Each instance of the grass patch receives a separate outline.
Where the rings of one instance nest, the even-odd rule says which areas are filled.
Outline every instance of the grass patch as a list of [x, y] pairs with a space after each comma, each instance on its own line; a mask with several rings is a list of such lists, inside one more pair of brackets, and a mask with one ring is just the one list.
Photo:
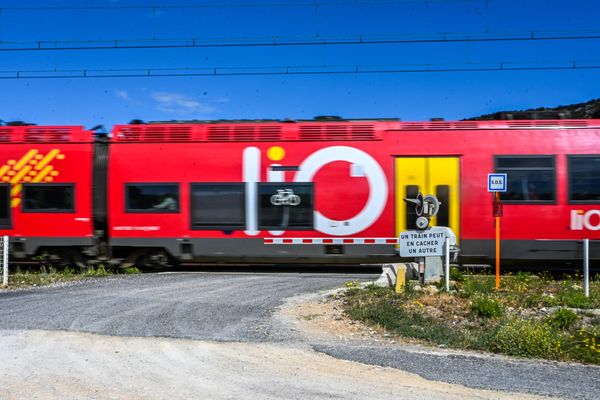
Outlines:
[[526, 357], [534, 357], [554, 359], [558, 358], [561, 353], [561, 341], [558, 332], [553, 329], [551, 325], [519, 318], [513, 318], [498, 326], [500, 327], [491, 341], [491, 349], [508, 355]]
[[573, 326], [575, 322], [579, 319], [578, 315], [574, 312], [568, 309], [562, 308], [558, 308], [550, 317], [546, 319], [546, 323], [558, 329], [567, 329]]
[[140, 270], [134, 267], [118, 270], [109, 269], [102, 265], [80, 269], [79, 268], [65, 267], [60, 268], [42, 265], [38, 267], [20, 268], [9, 269], [9, 288], [18, 288], [44, 286], [52, 284], [69, 282], [81, 280], [88, 278], [104, 277], [119, 274], [139, 274]]
[[597, 326], [589, 328], [583, 328], [578, 330], [564, 340], [564, 349], [570, 354], [572, 354], [574, 359], [585, 362], [595, 364], [600, 364], [600, 328]]
[[141, 274], [141, 270], [136, 267], [128, 267], [126, 268], [120, 270], [120, 271], [125, 274]]
[[474, 299], [471, 305], [471, 311], [477, 316], [485, 318], [501, 318], [504, 312], [502, 304], [496, 299], [488, 297], [479, 297]]
[[390, 334], [416, 339], [431, 344], [466, 349], [476, 349], [516, 356], [578, 361], [587, 363], [600, 364], [600, 315], [594, 309], [600, 309], [600, 280], [594, 279], [590, 286], [590, 298], [583, 296], [580, 277], [568, 276], [556, 281], [549, 274], [533, 275], [525, 272], [503, 277], [501, 289], [495, 291], [495, 277], [488, 275], [466, 275], [455, 272], [455, 276], [460, 275], [460, 280], [454, 281], [455, 293], [425, 291], [413, 282], [407, 282], [405, 293], [397, 294], [392, 289], [373, 286], [359, 287], [350, 284], [342, 295], [346, 316], [386, 331]]

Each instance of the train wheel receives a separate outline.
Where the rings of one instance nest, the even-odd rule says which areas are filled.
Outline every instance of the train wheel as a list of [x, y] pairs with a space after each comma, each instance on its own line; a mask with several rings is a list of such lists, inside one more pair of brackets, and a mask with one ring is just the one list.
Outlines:
[[168, 252], [163, 249], [144, 249], [135, 251], [127, 257], [121, 266], [121, 268], [137, 267], [137, 268], [149, 270], [164, 270], [178, 266], [178, 262]]
[[85, 258], [77, 251], [72, 249], [50, 248], [46, 249], [42, 249], [36, 258], [39, 262], [40, 265], [46, 268], [55, 268], [62, 269], [71, 268], [83, 270], [88, 268]]

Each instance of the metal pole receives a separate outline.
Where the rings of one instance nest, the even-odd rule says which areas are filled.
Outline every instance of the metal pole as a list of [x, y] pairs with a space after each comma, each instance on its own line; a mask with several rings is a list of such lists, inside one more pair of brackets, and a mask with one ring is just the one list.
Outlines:
[[584, 264], [583, 268], [584, 282], [584, 293], [585, 297], [589, 297], [589, 239], [583, 239], [583, 252]]
[[424, 285], [425, 281], [425, 259], [424, 257], [420, 257], [418, 258], [419, 270], [419, 281], [421, 285]]
[[445, 243], [445, 286], [446, 292], [450, 292], [450, 238], [446, 236]]
[[[495, 285], [496, 289], [500, 289], [500, 218], [497, 214], [495, 218], [496, 227], [495, 225], [496, 231], [496, 235], [495, 258], [496, 258], [495, 262], [495, 266], [496, 280]], [[496, 200], [496, 204], [498, 204], [500, 200], [500, 193], [496, 192], [495, 196]]]
[[3, 236], [2, 239], [2, 250], [3, 254], [2, 256], [3, 278], [3, 285], [5, 288], [8, 284], [8, 236]]

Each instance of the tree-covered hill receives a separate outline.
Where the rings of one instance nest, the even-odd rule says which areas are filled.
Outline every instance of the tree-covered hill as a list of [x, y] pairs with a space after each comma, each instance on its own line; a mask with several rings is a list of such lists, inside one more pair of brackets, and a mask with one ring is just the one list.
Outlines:
[[483, 115], [476, 117], [468, 118], [465, 120], [514, 120], [537, 119], [600, 119], [600, 98], [591, 100], [587, 102], [550, 108], [543, 107], [534, 109], [511, 111], [502, 111], [490, 114]]

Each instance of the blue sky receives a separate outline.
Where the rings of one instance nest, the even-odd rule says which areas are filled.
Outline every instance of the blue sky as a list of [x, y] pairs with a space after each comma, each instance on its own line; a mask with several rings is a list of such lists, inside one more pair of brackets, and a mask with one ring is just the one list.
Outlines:
[[[577, 103], [600, 97], [600, 69], [374, 73], [326, 73], [353, 70], [409, 70], [430, 68], [443, 69], [522, 67], [577, 66], [600, 66], [600, 39], [559, 40], [407, 43], [244, 47], [222, 45], [252, 41], [346, 41], [362, 37], [364, 42], [382, 39], [409, 40], [452, 38], [501, 38], [512, 37], [600, 36], [596, 18], [600, 13], [600, 2], [592, 0], [563, 1], [539, 0], [430, 0], [212, 0], [144, 1], [140, 0], [70, 1], [33, 1], [0, 0], [0, 79], [0, 100], [0, 120], [20, 120], [40, 124], [111, 125], [137, 119], [147, 120], [196, 119], [309, 119], [319, 115], [336, 115], [351, 118], [400, 118], [406, 121], [441, 117], [449, 120], [466, 118], [496, 111]], [[184, 39], [221, 45], [208, 48], [113, 49], [13, 51], [7, 49], [35, 47], [41, 41], [43, 47], [96, 46], [118, 40], [123, 45], [182, 44]], [[186, 74], [201, 68], [218, 70], [217, 76], [55, 78], [65, 74], [109, 75], [155, 73], [163, 69]], [[249, 72], [279, 72], [287, 70], [320, 73], [295, 75], [243, 75]], [[220, 75], [233, 72], [241, 75]]]

